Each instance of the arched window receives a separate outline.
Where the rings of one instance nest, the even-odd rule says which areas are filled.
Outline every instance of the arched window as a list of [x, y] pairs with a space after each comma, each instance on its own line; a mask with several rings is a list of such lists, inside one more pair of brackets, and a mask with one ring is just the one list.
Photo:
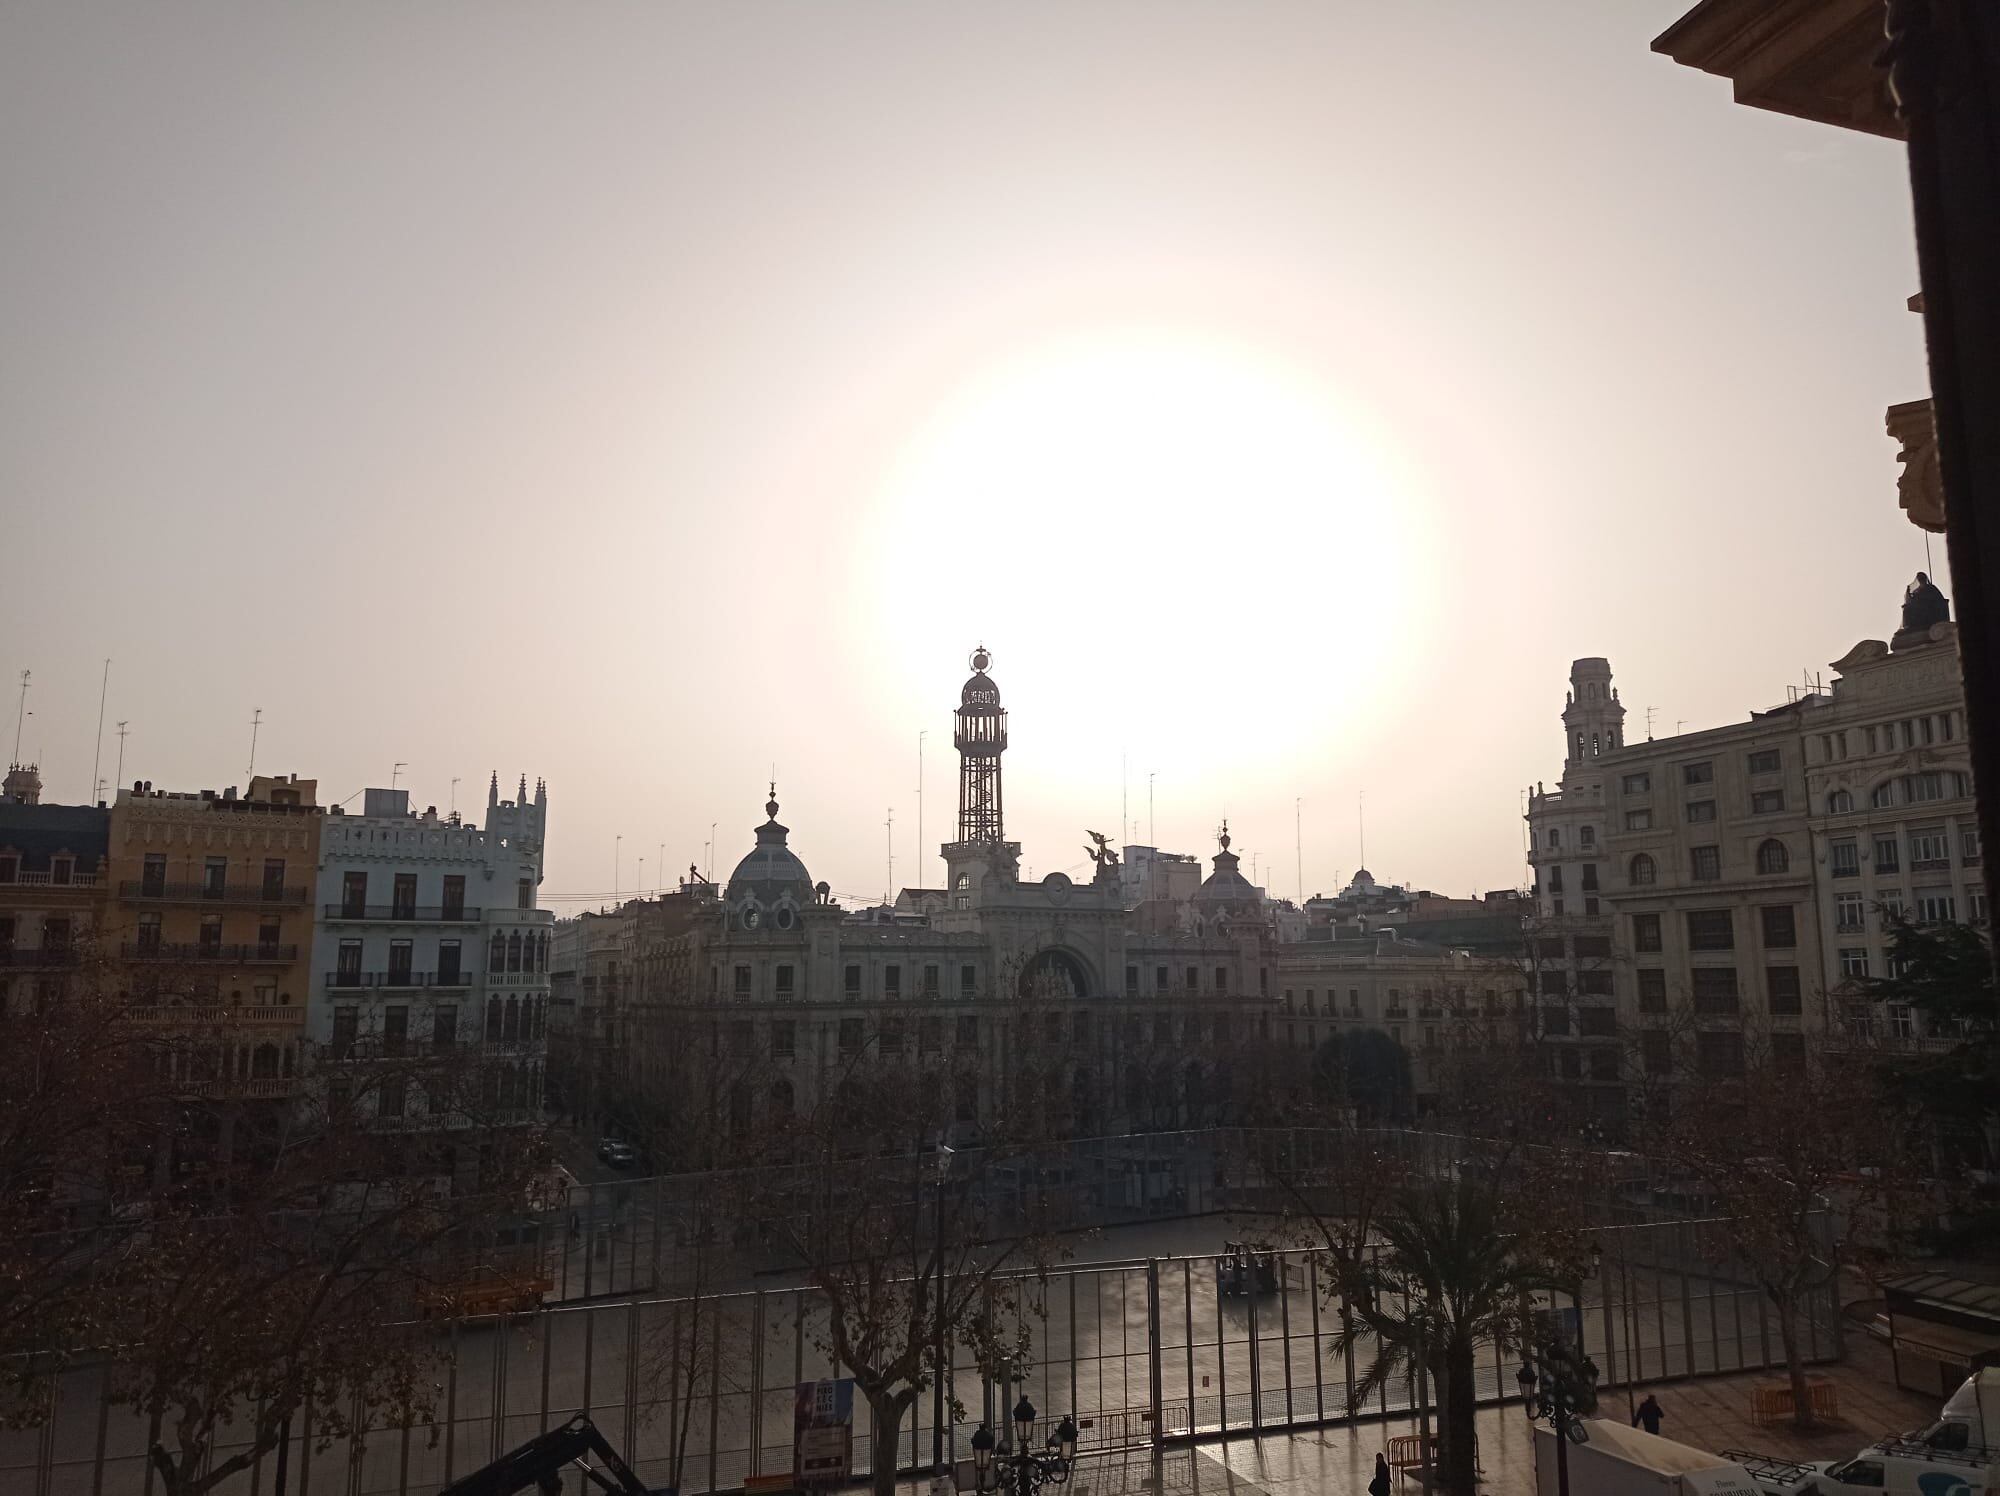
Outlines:
[[770, 1090], [770, 1103], [773, 1114], [781, 1118], [788, 1118], [793, 1115], [795, 1104], [794, 1090], [792, 1084], [788, 1079], [781, 1077], [772, 1083]]
[[497, 931], [491, 938], [489, 950], [489, 973], [502, 973], [505, 969], [505, 938]]
[[521, 938], [518, 932], [507, 936], [507, 951], [506, 968], [508, 972], [519, 972], [521, 968]]
[[550, 944], [550, 936], [546, 932], [539, 937], [538, 946], [538, 970], [545, 973], [548, 969], [548, 960]]
[[1774, 838], [1761, 843], [1757, 851], [1756, 858], [1757, 872], [1764, 874], [1784, 873], [1788, 870], [1789, 860], [1787, 851], [1783, 843]]
[[500, 998], [496, 996], [489, 999], [486, 1017], [485, 1036], [488, 1041], [497, 1041], [501, 1038], [502, 1028], [502, 1003]]
[[1629, 882], [1635, 886], [1653, 885], [1656, 881], [1656, 865], [1654, 859], [1647, 853], [1638, 853], [1631, 860], [1629, 874]]
[[520, 1039], [520, 1006], [518, 998], [510, 997], [505, 1001], [503, 1039], [510, 1042]]
[[1828, 814], [1845, 814], [1854, 810], [1852, 792], [1845, 789], [1833, 791], [1828, 797], [1827, 808]]
[[533, 1000], [533, 1013], [532, 1038], [540, 1039], [545, 1036], [546, 1006], [546, 998], [538, 997]]
[[1895, 802], [1895, 781], [1885, 781], [1875, 787], [1871, 794], [1871, 807], [1882, 808], [1892, 806]]

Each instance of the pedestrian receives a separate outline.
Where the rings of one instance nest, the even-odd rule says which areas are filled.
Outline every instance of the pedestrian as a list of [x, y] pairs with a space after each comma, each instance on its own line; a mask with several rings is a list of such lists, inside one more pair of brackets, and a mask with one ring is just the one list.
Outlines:
[[1639, 1405], [1633, 1415], [1632, 1422], [1633, 1426], [1643, 1426], [1646, 1432], [1653, 1435], [1658, 1435], [1663, 1417], [1663, 1410], [1654, 1395], [1650, 1393]]
[[1390, 1496], [1393, 1488], [1390, 1470], [1384, 1455], [1379, 1452], [1376, 1457], [1374, 1473], [1368, 1486], [1369, 1496]]

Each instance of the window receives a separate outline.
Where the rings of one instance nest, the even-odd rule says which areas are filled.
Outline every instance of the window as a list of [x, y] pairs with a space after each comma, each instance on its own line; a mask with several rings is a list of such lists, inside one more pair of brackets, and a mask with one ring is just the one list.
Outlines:
[[1842, 977], [1867, 977], [1869, 973], [1868, 951], [1864, 948], [1841, 948], [1838, 953], [1839, 968]]
[[1655, 952], [1662, 950], [1661, 916], [1657, 913], [1642, 913], [1632, 915], [1633, 946], [1636, 951]]
[[1834, 815], [1850, 813], [1853, 809], [1853, 797], [1850, 791], [1843, 789], [1832, 792], [1827, 798], [1827, 813]]
[[1941, 827], [1910, 831], [1910, 864], [1912, 871], [1942, 870], [1949, 867], [1948, 841]]
[[1655, 884], [1657, 876], [1656, 864], [1652, 856], [1646, 853], [1638, 853], [1633, 856], [1629, 865], [1628, 875], [1630, 884], [1634, 886], [1650, 886]]
[[1713, 779], [1712, 763], [1705, 761], [1683, 765], [1682, 770], [1683, 784], [1688, 786], [1711, 783]]
[[1762, 906], [1759, 911], [1762, 931], [1762, 943], [1766, 949], [1791, 949], [1797, 945], [1795, 911], [1792, 905]]
[[138, 937], [137, 948], [141, 956], [157, 955], [161, 947], [162, 917], [159, 913], [142, 913], [138, 919], [137, 933]]
[[1163, 965], [1156, 967], [1155, 978], [1155, 990], [1159, 993], [1166, 993], [1169, 989], [1169, 968]]
[[1685, 808], [1687, 822], [1691, 824], [1702, 824], [1711, 823], [1716, 820], [1716, 802], [1712, 800], [1688, 802]]
[[1562, 845], [1561, 836], [1561, 831], [1559, 827], [1553, 827], [1548, 830], [1547, 837], [1547, 845], [1552, 850], [1560, 850]]
[[1771, 1014], [1782, 1016], [1798, 1016], [1802, 1011], [1802, 992], [1799, 968], [1794, 965], [1775, 965], [1766, 967], [1766, 989], [1768, 1009]]
[[535, 886], [534, 880], [528, 876], [517, 879], [517, 909], [534, 909]]
[[465, 877], [461, 875], [448, 875], [443, 878], [441, 915], [444, 920], [459, 920], [464, 916]]
[[1563, 884], [1563, 870], [1560, 864], [1548, 869], [1548, 889], [1553, 894], [1560, 894], [1564, 891]]
[[1829, 846], [1830, 875], [1834, 877], [1856, 877], [1859, 873], [1858, 844], [1852, 840], [1833, 841]]
[[1686, 918], [1689, 948], [1696, 951], [1724, 951], [1733, 949], [1733, 927], [1732, 910], [1722, 909], [1688, 911]]
[[1883, 928], [1885, 932], [1896, 922], [1903, 917], [1904, 911], [1903, 897], [1899, 890], [1884, 890], [1878, 896], [1877, 902], [1881, 912]]
[[1963, 824], [1959, 827], [1960, 837], [1960, 862], [1967, 867], [1979, 867], [1982, 862], [1982, 851], [1979, 831], [1977, 825]]
[[[164, 897], [166, 885], [167, 857], [163, 854], [146, 854], [143, 865], [140, 892], [143, 897]], [[4, 860], [8, 869], [13, 867], [16, 859], [10, 857]], [[10, 871], [3, 881], [14, 882], [14, 876]]]
[[1588, 1051], [1590, 1080], [1602, 1082], [1615, 1082], [1619, 1077], [1619, 1052], [1615, 1047], [1599, 1046]]
[[1595, 831], [1593, 826], [1587, 825], [1581, 828], [1580, 839], [1581, 847], [1585, 849], [1595, 848]]
[[[1900, 872], [1900, 848], [1898, 838], [1891, 836], [1876, 836], [1873, 842], [1874, 871], [1879, 874]], [[1842, 875], [1839, 871], [1839, 844], [1834, 847], [1836, 875]], [[1852, 865], [1853, 857], [1850, 849], [1849, 860]]]
[[1536, 953], [1539, 958], [1561, 960], [1566, 952], [1562, 936], [1544, 936], [1538, 938], [1536, 944]]
[[456, 1045], [458, 1010], [456, 1004], [445, 1004], [434, 1008], [432, 1026], [432, 1047], [437, 1050], [448, 1050]]
[[963, 1015], [958, 1018], [956, 1032], [956, 1046], [961, 1049], [977, 1049], [979, 1042], [979, 1021], [976, 1015]]
[[1224, 966], [1217, 966], [1214, 970], [1214, 991], [1219, 994], [1227, 993], [1228, 988], [1228, 969]]
[[218, 915], [209, 915], [202, 918], [198, 934], [198, 954], [212, 959], [218, 956], [222, 948], [222, 917]]
[[226, 893], [227, 861], [226, 857], [210, 857], [205, 859], [202, 897], [209, 899], [221, 899]]
[[1921, 803], [1945, 799], [1947, 795], [1944, 776], [1936, 771], [1906, 776], [1902, 781], [1905, 799], [1911, 803]]
[[1747, 757], [1747, 771], [1753, 774], [1777, 772], [1781, 766], [1781, 758], [1779, 750], [1775, 749], [1752, 751]]
[[438, 947], [436, 980], [441, 987], [459, 985], [462, 980], [462, 956], [461, 941], [454, 939], [440, 941]]
[[497, 931], [491, 938], [489, 949], [489, 973], [505, 973], [506, 945], [505, 937]]
[[925, 964], [922, 969], [922, 977], [920, 995], [924, 998], [936, 1000], [941, 994], [941, 967], [935, 964]]
[[1588, 970], [1575, 973], [1575, 990], [1580, 997], [1611, 997], [1613, 993], [1613, 976], [1610, 970]]
[[780, 963], [775, 968], [774, 993], [778, 1000], [790, 1000], [795, 996], [794, 977], [795, 967], [790, 963]]
[[1785, 808], [1783, 790], [1761, 790], [1752, 793], [1750, 806], [1752, 815], [1762, 815], [1782, 812]]
[[405, 1053], [407, 1045], [409, 1009], [402, 1004], [383, 1008], [382, 1046], [381, 1051], [385, 1056], [399, 1056]]
[[733, 969], [733, 994], [739, 998], [748, 998], [752, 991], [752, 970], [749, 964], [736, 964]]
[[905, 1040], [905, 1028], [903, 1019], [899, 1017], [889, 1017], [883, 1019], [880, 1026], [878, 1048], [882, 1054], [898, 1057], [902, 1056]]
[[841, 1018], [838, 1027], [838, 1043], [840, 1054], [844, 1057], [852, 1057], [861, 1050], [864, 1040], [863, 1021], [857, 1017]]
[[286, 862], [284, 858], [266, 858], [263, 864], [263, 874], [261, 896], [265, 901], [278, 901], [284, 898], [284, 881]]
[[1576, 1049], [1566, 1048], [1558, 1052], [1559, 1072], [1563, 1080], [1580, 1080], [1582, 1075], [1582, 1056]]
[[1871, 791], [1870, 800], [1871, 806], [1875, 808], [1889, 808], [1895, 803], [1895, 781], [1884, 781]]
[[1769, 1036], [1771, 1061], [1774, 1069], [1795, 1072], [1805, 1069], [1805, 1038], [1803, 1034], [1794, 1032], [1776, 1032]]
[[883, 989], [885, 998], [898, 1000], [901, 996], [901, 976], [902, 968], [899, 963], [886, 966], [883, 972]]
[[1173, 1038], [1171, 1017], [1163, 1014], [1154, 1016], [1153, 1035], [1154, 1043], [1158, 1045], [1171, 1045]]
[[943, 1019], [935, 1015], [928, 1015], [919, 1018], [919, 1044], [921, 1052], [925, 1054], [937, 1054], [942, 1046]]
[[413, 873], [396, 873], [393, 880], [391, 917], [398, 919], [414, 919], [417, 903], [417, 876]]
[[1137, 996], [1139, 991], [1139, 969], [1137, 965], [1129, 964], [1125, 968], [1125, 991], [1128, 996]]
[[1598, 882], [1597, 865], [1593, 863], [1582, 864], [1582, 888], [1586, 893], [1598, 890]]
[[1690, 854], [1691, 879], [1696, 882], [1709, 881], [1719, 881], [1721, 874], [1719, 848], [1713, 845], [1692, 847]]
[[1652, 829], [1652, 814], [1650, 809], [1625, 811], [1624, 821], [1625, 831], [1635, 831]]
[[1775, 839], [1768, 839], [1758, 846], [1756, 857], [1756, 867], [1760, 874], [1781, 874], [1788, 871], [1789, 861], [1787, 849], [1782, 842]]
[[1984, 887], [1976, 885], [1968, 888], [1968, 920], [1976, 925], [1984, 925], [1990, 917], [1987, 896]]
[[1541, 1009], [1543, 1035], [1558, 1037], [1565, 1037], [1570, 1033], [1569, 1012], [1566, 1007], [1548, 1006]]
[[1865, 906], [1863, 896], [1858, 892], [1843, 892], [1835, 896], [1835, 929], [1840, 932], [1859, 932], [1865, 927]]
[[1639, 968], [1636, 972], [1639, 1009], [1641, 1013], [1665, 1013], [1667, 1009], [1665, 973], [1661, 968]]
[[1617, 1033], [1617, 1020], [1615, 1007], [1579, 1007], [1578, 1014], [1578, 1032], [1583, 1038], [1602, 1038], [1615, 1037]]
[[1078, 1010], [1072, 1014], [1071, 1036], [1072, 1042], [1079, 1046], [1087, 1046], [1091, 1038], [1091, 1015], [1088, 1011]]
[[378, 1115], [384, 1118], [401, 1118], [405, 1115], [407, 1100], [407, 1084], [404, 1076], [392, 1075], [383, 1078], [378, 1096]]
[[1914, 917], [1919, 924], [1950, 923], [1956, 919], [1955, 898], [1950, 889], [1918, 889], [1913, 891]]
[[859, 998], [862, 988], [862, 967], [858, 964], [848, 964], [844, 967], [843, 980], [843, 991], [847, 998]]
[[1732, 967], [1696, 967], [1691, 972], [1691, 992], [1696, 1013], [1709, 1016], [1733, 1014], [1739, 1010], [1737, 971]]
[[[388, 984], [394, 986], [409, 986], [413, 979], [413, 943], [408, 939], [391, 940], [389, 947], [389, 965], [386, 979]], [[272, 944], [275, 944], [275, 927], [270, 927], [273, 932]]]
[[1672, 1035], [1664, 1031], [1648, 1031], [1641, 1034], [1641, 1052], [1644, 1071], [1651, 1076], [1661, 1076], [1669, 1074], [1672, 1069]]
[[1606, 935], [1579, 935], [1574, 938], [1573, 947], [1576, 957], [1580, 959], [1610, 959], [1612, 955], [1611, 938]]
[[1650, 775], [1646, 772], [1637, 772], [1624, 775], [1621, 783], [1622, 793], [1629, 795], [1644, 794], [1650, 792]]
[[1743, 1068], [1743, 1036], [1737, 1031], [1701, 1031], [1696, 1034], [1696, 1055], [1699, 1072], [1705, 1077], [1728, 1077], [1741, 1075]]
[[353, 1052], [358, 1035], [359, 1009], [352, 1006], [343, 1006], [334, 1009], [330, 1049], [333, 1059], [343, 1059]]

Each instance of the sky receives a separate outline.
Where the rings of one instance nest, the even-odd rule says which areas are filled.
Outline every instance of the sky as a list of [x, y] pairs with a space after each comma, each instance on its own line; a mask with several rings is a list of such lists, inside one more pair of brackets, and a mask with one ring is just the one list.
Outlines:
[[1522, 789], [1559, 776], [1569, 661], [1608, 655], [1636, 737], [1742, 719], [1867, 637], [1887, 638], [1924, 540], [1900, 515], [1883, 407], [1927, 392], [1901, 147], [1731, 104], [1728, 85], [1649, 52], [1687, 0], [972, 3], [173, 4], [17, 0], [0, 18], [0, 699], [14, 728], [21, 670], [33, 671], [19, 746], [65, 803], [122, 774], [182, 790], [244, 783], [257, 713], [256, 769], [316, 778], [328, 804], [397, 778], [419, 804], [480, 812], [489, 773], [549, 783], [545, 903], [569, 913], [747, 852], [773, 772], [794, 849], [847, 902], [940, 878], [956, 805], [951, 713], [979, 642], [1012, 715], [1005, 806], [1029, 876], [1085, 868], [1085, 830], [1208, 856], [1223, 817], [1257, 879], [1285, 897], [1341, 887], [1365, 854], [1375, 876], [1455, 894], [1522, 884]]

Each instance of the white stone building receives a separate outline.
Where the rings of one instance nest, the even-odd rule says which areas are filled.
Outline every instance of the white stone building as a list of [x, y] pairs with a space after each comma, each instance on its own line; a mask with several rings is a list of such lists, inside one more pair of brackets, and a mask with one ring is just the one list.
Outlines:
[[[546, 1041], [552, 913], [536, 907], [544, 856], [547, 798], [540, 783], [530, 801], [524, 776], [517, 799], [501, 800], [496, 775], [491, 784], [484, 828], [435, 810], [411, 811], [406, 790], [367, 789], [360, 816], [333, 811], [324, 824], [318, 878], [310, 1031], [321, 1068], [336, 1076], [341, 1065], [379, 1055], [478, 1045], [515, 1061], [498, 1071], [499, 1106], [529, 1116], [539, 1108]], [[420, 1116], [421, 1098], [390, 1093], [381, 1104], [393, 1114]]]

